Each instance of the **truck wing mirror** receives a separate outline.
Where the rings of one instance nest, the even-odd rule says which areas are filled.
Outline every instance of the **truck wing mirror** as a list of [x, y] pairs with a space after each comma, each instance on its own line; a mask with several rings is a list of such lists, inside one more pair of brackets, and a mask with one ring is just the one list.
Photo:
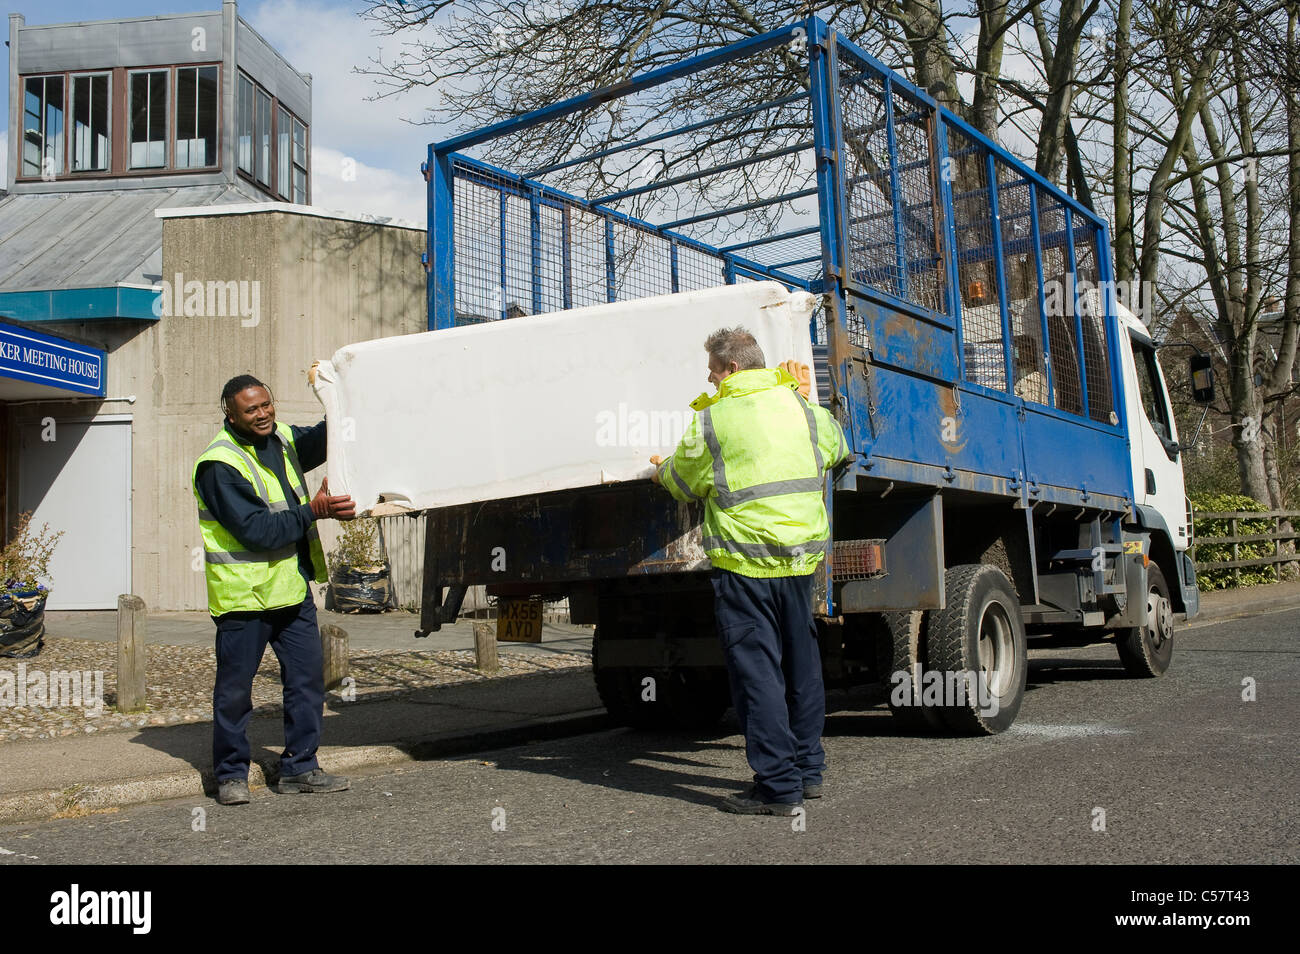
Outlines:
[[1211, 357], [1207, 354], [1192, 354], [1189, 359], [1189, 374], [1195, 403], [1202, 405], [1207, 405], [1213, 402], [1215, 398], [1214, 380]]

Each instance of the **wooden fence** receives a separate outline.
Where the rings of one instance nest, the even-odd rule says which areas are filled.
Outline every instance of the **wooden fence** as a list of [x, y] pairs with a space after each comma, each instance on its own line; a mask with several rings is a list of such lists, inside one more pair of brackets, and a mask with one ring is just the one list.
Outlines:
[[[1227, 520], [1229, 533], [1225, 536], [1195, 536], [1193, 551], [1212, 546], [1230, 546], [1232, 559], [1202, 562], [1193, 557], [1198, 572], [1225, 569], [1232, 569], [1234, 582], [1238, 582], [1242, 568], [1260, 568], [1272, 565], [1275, 579], [1281, 581], [1283, 564], [1300, 562], [1294, 543], [1300, 536], [1293, 529], [1300, 521], [1300, 510], [1251, 512], [1242, 511], [1228, 512], [1210, 512], [1194, 511], [1194, 521]], [[1273, 552], [1269, 555], [1243, 559], [1240, 554], [1241, 545], [1271, 543]], [[1260, 534], [1239, 534], [1239, 524], [1245, 521], [1271, 521], [1271, 532]], [[1282, 529], [1284, 522], [1288, 529]]]

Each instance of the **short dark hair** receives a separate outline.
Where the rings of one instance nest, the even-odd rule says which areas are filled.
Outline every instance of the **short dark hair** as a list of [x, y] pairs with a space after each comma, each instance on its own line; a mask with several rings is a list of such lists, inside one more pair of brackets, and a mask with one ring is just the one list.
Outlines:
[[220, 406], [223, 416], [230, 418], [232, 409], [230, 404], [234, 396], [246, 389], [252, 387], [261, 387], [266, 389], [273, 402], [274, 398], [270, 388], [254, 376], [250, 374], [241, 374], [230, 379], [223, 388], [221, 395]]
[[741, 326], [730, 329], [726, 328], [718, 329], [707, 337], [705, 347], [711, 357], [724, 369], [734, 360], [739, 370], [760, 369], [766, 367], [765, 357], [754, 336]]

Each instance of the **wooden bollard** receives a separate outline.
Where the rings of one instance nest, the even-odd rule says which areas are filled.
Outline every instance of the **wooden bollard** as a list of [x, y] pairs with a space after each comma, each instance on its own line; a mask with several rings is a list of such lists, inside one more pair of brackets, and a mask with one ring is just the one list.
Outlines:
[[144, 600], [136, 595], [126, 594], [118, 596], [117, 609], [118, 634], [117, 685], [117, 710], [126, 713], [143, 711], [146, 707], [146, 649], [147, 609]]
[[499, 669], [496, 634], [496, 621], [474, 623], [476, 667], [485, 674], [495, 674]]
[[349, 674], [348, 634], [345, 630], [335, 624], [326, 623], [320, 626], [323, 655], [324, 684], [327, 691], [338, 688]]

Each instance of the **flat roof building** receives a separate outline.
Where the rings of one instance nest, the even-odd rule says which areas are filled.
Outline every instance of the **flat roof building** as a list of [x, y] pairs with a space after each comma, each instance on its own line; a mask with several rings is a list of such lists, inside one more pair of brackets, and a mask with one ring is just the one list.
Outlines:
[[194, 460], [222, 424], [217, 404], [221, 383], [238, 373], [256, 373], [278, 390], [282, 420], [311, 424], [322, 415], [302, 376], [311, 361], [355, 340], [424, 329], [423, 232], [307, 209], [311, 199], [311, 77], [299, 72], [240, 17], [233, 0], [213, 12], [33, 26], [16, 14], [9, 17], [8, 167], [0, 212], [0, 537], [24, 510], [64, 533], [52, 565], [51, 609], [108, 609], [121, 593], [137, 593], [153, 610], [205, 609], [200, 540], [190, 478]]

